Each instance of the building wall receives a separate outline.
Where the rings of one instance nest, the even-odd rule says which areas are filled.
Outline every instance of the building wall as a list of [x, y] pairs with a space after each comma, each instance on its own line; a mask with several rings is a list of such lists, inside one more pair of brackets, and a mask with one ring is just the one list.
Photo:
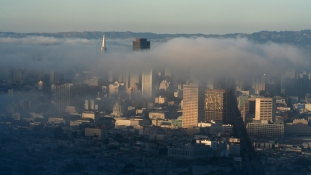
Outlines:
[[70, 106], [71, 93], [71, 88], [72, 84], [62, 84], [64, 85], [53, 84], [52, 86], [51, 84], [51, 89], [56, 99], [56, 105], [58, 112], [65, 112], [67, 106]]
[[266, 120], [275, 121], [275, 117], [276, 103], [274, 98], [256, 98], [255, 105], [256, 110], [255, 111], [255, 120]]
[[182, 127], [185, 128], [196, 126], [198, 125], [198, 122], [204, 121], [204, 89], [199, 85], [195, 84], [192, 84], [188, 85], [184, 85], [183, 88], [183, 106], [182, 123]]
[[212, 120], [224, 122], [222, 123], [227, 124], [232, 123], [230, 122], [231, 106], [231, 91], [229, 90], [215, 89], [207, 89], [205, 93], [205, 120], [208, 121]]
[[142, 98], [147, 99], [151, 98], [152, 96], [153, 98], [153, 74], [152, 70], [148, 70], [150, 71], [144, 71], [142, 74]]
[[254, 122], [252, 123], [248, 123], [246, 127], [247, 131], [247, 133], [251, 136], [267, 137], [278, 138], [283, 138], [284, 136], [284, 124], [276, 123], [271, 124], [267, 123], [264, 123]]
[[163, 112], [149, 112], [149, 119], [165, 119], [165, 113]]

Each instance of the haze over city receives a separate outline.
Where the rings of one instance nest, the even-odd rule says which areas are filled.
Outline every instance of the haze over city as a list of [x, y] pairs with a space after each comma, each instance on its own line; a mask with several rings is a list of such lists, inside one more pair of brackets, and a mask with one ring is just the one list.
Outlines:
[[235, 175], [294, 174], [311, 174], [311, 25], [309, 21], [311, 1], [303, 0], [294, 1], [282, 0], [250, 2], [245, 0], [227, 1], [190, 1], [186, 0], [156, 1], [135, 0], [131, 1], [111, 0], [99, 1], [67, 0], [42, 1], [36, 0], [21, 1], [15, 0], [3, 0], [0, 4], [0, 134], [0, 174], [85, 174], [176, 175], [231, 174]]

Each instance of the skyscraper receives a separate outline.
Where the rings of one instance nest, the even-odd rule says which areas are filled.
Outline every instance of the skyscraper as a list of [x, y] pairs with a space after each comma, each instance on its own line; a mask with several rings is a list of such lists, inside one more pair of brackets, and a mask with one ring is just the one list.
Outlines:
[[137, 50], [135, 51], [141, 50], [150, 49], [150, 41], [146, 41], [148, 40], [144, 38], [137, 38], [136, 41], [133, 41], [133, 50]]
[[275, 121], [276, 100], [273, 98], [256, 98], [255, 103], [255, 116], [254, 120], [264, 120]]
[[230, 122], [231, 106], [231, 92], [230, 90], [218, 89], [207, 89], [205, 93], [205, 120], [211, 120], [220, 121], [224, 123], [224, 124], [228, 124], [232, 122]]
[[147, 99], [151, 98], [152, 97], [153, 97], [154, 90], [153, 89], [154, 84], [153, 81], [154, 81], [153, 72], [154, 71], [150, 70], [148, 71], [144, 71], [142, 74], [142, 98]]
[[64, 112], [67, 106], [70, 106], [70, 102], [71, 96], [70, 90], [72, 86], [73, 85], [68, 83], [66, 84], [61, 85], [59, 84], [53, 84], [51, 85], [51, 89], [54, 95], [53, 95], [56, 99], [56, 105], [58, 112]]
[[106, 50], [105, 36], [106, 35], [103, 35], [102, 46], [101, 45], [101, 50]]
[[183, 85], [183, 101], [182, 112], [183, 110], [182, 119], [182, 127], [185, 128], [189, 128], [195, 126], [197, 126], [199, 122], [204, 121], [204, 89], [201, 85], [195, 84], [191, 84], [187, 85]]
[[131, 72], [130, 74], [130, 78], [129, 87], [135, 87], [137, 83], [139, 84], [140, 83], [139, 79], [139, 75], [140, 74]]

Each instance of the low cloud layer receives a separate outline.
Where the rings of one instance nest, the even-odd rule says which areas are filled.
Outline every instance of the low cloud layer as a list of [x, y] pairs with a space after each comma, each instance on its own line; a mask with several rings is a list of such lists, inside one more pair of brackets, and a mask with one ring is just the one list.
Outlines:
[[61, 39], [49, 37], [28, 37], [26, 38], [0, 38], [0, 55], [1, 63], [0, 68], [14, 67], [12, 68], [39, 69], [44, 70], [57, 69], [61, 71], [67, 72], [73, 69], [99, 71], [106, 70], [127, 71], [136, 71], [151, 68], [160, 70], [169, 67], [178, 72], [193, 72], [202, 77], [211, 77], [220, 75], [241, 76], [252, 74], [267, 74], [276, 75], [282, 73], [287, 69], [299, 68], [304, 69], [310, 66], [307, 58], [300, 49], [289, 45], [283, 45], [274, 43], [258, 44], [244, 38], [230, 39], [182, 38], [172, 39], [166, 42], [152, 42], [151, 49], [147, 51], [137, 52], [131, 50], [132, 40], [107, 40], [107, 52], [100, 52], [101, 40], [72, 39]]

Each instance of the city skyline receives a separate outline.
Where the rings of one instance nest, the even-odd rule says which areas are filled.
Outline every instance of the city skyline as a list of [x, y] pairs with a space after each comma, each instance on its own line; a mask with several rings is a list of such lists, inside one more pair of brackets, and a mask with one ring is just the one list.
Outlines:
[[311, 13], [310, 9], [311, 1], [303, 0], [294, 1], [282, 0], [251, 2], [244, 0], [228, 1], [192, 1], [188, 0], [154, 1], [137, 0], [127, 1], [116, 0], [98, 1], [68, 0], [43, 1], [35, 0], [24, 1], [2, 0], [0, 8], [0, 131], [0, 168], [2, 174], [137, 174], [142, 175], [219, 174], [244, 175], [287, 174], [311, 174], [311, 25], [307, 22]]

